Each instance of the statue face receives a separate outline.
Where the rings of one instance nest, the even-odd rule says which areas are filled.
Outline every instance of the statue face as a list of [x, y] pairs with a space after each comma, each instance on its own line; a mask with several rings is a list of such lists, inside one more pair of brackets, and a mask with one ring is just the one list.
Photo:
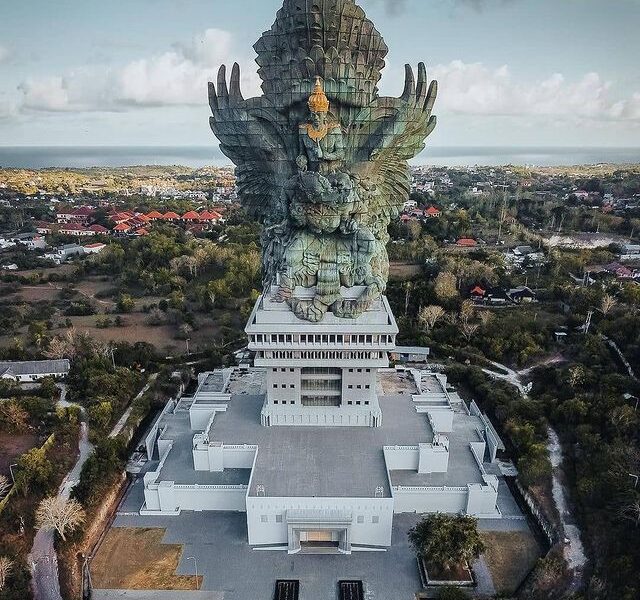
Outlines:
[[323, 127], [327, 122], [327, 113], [313, 112], [311, 114], [311, 122], [316, 129]]

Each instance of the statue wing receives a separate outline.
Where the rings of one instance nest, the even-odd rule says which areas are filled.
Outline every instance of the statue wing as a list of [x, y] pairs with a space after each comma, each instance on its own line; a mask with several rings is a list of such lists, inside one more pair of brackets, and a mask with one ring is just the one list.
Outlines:
[[375, 181], [379, 192], [373, 196], [378, 204], [377, 208], [389, 217], [396, 217], [410, 193], [411, 179], [408, 161], [424, 149], [426, 139], [436, 126], [436, 118], [432, 113], [437, 94], [437, 81], [428, 82], [425, 64], [419, 63], [417, 86], [411, 65], [406, 65], [406, 75], [404, 92], [400, 98], [380, 97], [360, 112], [349, 130], [349, 155], [355, 166], [354, 171]]
[[251, 215], [267, 225], [279, 223], [287, 218], [287, 204], [283, 200], [283, 184], [294, 174], [293, 167], [297, 147], [291, 143], [291, 136], [286, 133], [287, 122], [265, 97], [244, 99], [240, 87], [240, 70], [237, 62], [233, 67], [228, 88], [226, 78], [226, 69], [223, 65], [218, 72], [217, 86], [209, 82], [209, 102], [212, 113], [210, 120], [211, 129], [220, 142], [220, 150], [236, 164], [237, 188], [240, 200]]

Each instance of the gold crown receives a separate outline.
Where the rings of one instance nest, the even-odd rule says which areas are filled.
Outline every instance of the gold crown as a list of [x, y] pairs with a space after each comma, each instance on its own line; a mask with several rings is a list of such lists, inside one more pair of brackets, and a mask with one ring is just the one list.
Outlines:
[[329, 100], [324, 92], [320, 77], [317, 76], [314, 90], [309, 99], [308, 104], [309, 108], [312, 113], [328, 113], [330, 106]]

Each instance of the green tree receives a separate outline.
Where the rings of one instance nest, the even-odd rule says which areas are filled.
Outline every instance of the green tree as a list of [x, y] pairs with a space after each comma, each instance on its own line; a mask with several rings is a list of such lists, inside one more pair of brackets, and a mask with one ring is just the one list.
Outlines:
[[117, 304], [117, 310], [123, 313], [128, 313], [132, 312], [135, 308], [135, 300], [128, 294], [123, 293], [118, 297]]
[[445, 569], [449, 569], [455, 565], [466, 562], [471, 564], [486, 549], [480, 536], [475, 518], [468, 516], [455, 516], [438, 513], [424, 517], [418, 524], [409, 531], [409, 540], [417, 555], [423, 559], [428, 560]]
[[18, 472], [16, 478], [16, 485], [22, 492], [25, 496], [29, 490], [38, 489], [46, 489], [50, 486], [54, 471], [53, 465], [46, 455], [46, 449], [42, 448], [34, 448], [25, 453], [18, 461]]

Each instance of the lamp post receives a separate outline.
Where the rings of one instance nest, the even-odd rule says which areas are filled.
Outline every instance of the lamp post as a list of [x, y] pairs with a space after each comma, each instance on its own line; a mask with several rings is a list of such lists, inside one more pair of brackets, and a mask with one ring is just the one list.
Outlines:
[[186, 346], [187, 356], [190, 356], [189, 344], [190, 338], [188, 338], [184, 341], [186, 341]]
[[185, 560], [192, 560], [194, 561], [195, 571], [195, 577], [196, 581], [195, 582], [196, 590], [199, 589], [198, 582], [198, 575], [197, 560], [194, 556], [190, 556]]
[[9, 466], [10, 472], [12, 479], [13, 484], [15, 485], [15, 478], [13, 470], [13, 468], [18, 466], [17, 462], [16, 464], [12, 464]]

